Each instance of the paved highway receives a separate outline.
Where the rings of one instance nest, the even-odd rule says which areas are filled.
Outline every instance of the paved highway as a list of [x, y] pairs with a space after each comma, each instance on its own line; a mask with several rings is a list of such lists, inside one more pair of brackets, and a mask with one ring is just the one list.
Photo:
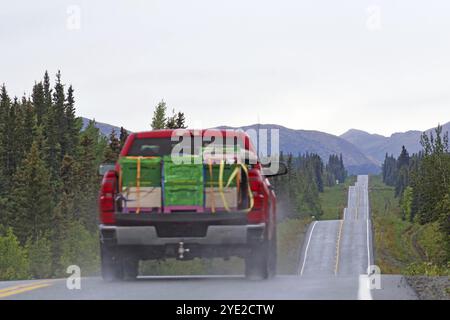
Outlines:
[[[369, 287], [368, 267], [373, 264], [372, 236], [369, 215], [368, 186], [368, 176], [361, 175], [354, 186], [349, 188], [347, 207], [344, 211], [342, 220], [319, 221], [313, 222], [310, 226], [299, 256], [298, 275], [280, 275], [268, 281], [250, 281], [241, 276], [184, 276], [140, 277], [137, 281], [108, 283], [99, 278], [81, 278], [81, 289], [68, 290], [66, 284], [66, 280], [6, 281], [0, 283], [0, 299], [179, 299], [183, 300], [198, 299], [371, 299], [416, 299], [416, 295], [401, 276], [381, 276], [378, 289]], [[377, 279], [372, 275], [370, 279]]]
[[299, 274], [304, 277], [309, 277], [329, 275], [349, 276], [356, 275], [367, 274], [369, 265], [372, 265], [373, 257], [372, 252], [371, 229], [369, 216], [368, 185], [368, 176], [358, 176], [355, 186], [350, 186], [348, 194], [348, 206], [344, 209], [343, 220], [335, 220], [319, 221], [313, 222], [307, 235], [300, 266]]

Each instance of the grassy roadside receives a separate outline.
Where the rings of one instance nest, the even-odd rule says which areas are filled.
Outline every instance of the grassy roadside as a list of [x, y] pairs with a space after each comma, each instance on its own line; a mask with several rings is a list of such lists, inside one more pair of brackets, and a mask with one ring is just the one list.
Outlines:
[[380, 176], [371, 176], [369, 180], [369, 198], [374, 231], [375, 264], [379, 266], [383, 274], [409, 274], [416, 275], [420, 274], [433, 275], [449, 274], [449, 270], [436, 267], [433, 263], [434, 258], [441, 254], [443, 249], [441, 246], [442, 241], [441, 234], [437, 232], [435, 224], [421, 225], [402, 219], [402, 213], [398, 199], [394, 197], [395, 192], [393, 187], [386, 186], [382, 181]]
[[287, 219], [278, 224], [278, 255], [277, 274], [295, 274], [298, 269], [298, 262], [301, 246], [302, 246], [310, 219]]
[[341, 219], [342, 217], [344, 208], [347, 206], [348, 192], [348, 188], [356, 182], [356, 176], [349, 176], [344, 183], [330, 187], [324, 187], [324, 192], [319, 195], [322, 208], [324, 214], [319, 218], [322, 220], [328, 220]]
[[398, 200], [394, 197], [395, 191], [393, 187], [386, 186], [381, 180], [380, 176], [371, 176], [369, 180], [369, 199], [374, 231], [375, 262], [380, 268], [383, 273], [393, 273], [400, 274], [410, 264], [421, 259], [419, 253], [414, 249], [412, 239], [414, 233], [412, 223], [401, 220], [401, 210]]

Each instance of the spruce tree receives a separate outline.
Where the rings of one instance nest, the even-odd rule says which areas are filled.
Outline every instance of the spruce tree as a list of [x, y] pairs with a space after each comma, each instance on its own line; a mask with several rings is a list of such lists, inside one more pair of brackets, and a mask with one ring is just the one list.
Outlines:
[[11, 102], [6, 89], [4, 83], [1, 88], [0, 99], [0, 197], [2, 194], [6, 194], [9, 187], [9, 183], [11, 179], [9, 168], [8, 160], [9, 140], [10, 135], [9, 112]]
[[184, 113], [180, 112], [177, 113], [176, 122], [176, 128], [178, 128], [185, 129], [186, 127], [185, 121], [185, 117]]
[[88, 130], [83, 132], [80, 139], [80, 143], [76, 161], [77, 165], [76, 174], [75, 172], [77, 184], [74, 206], [78, 216], [77, 217], [88, 230], [92, 232], [96, 230], [97, 226], [97, 196], [100, 183], [97, 171], [99, 163], [97, 157], [98, 137], [92, 134], [99, 132], [92, 129], [92, 127]]
[[386, 152], [385, 159], [385, 160], [382, 166], [382, 170], [383, 182], [387, 185], [391, 186], [395, 186], [397, 178], [398, 171], [397, 168], [397, 161], [393, 156], [393, 155], [388, 156]]
[[176, 129], [176, 118], [175, 111], [176, 110], [172, 109], [172, 116], [168, 117], [167, 117], [166, 121], [165, 128], [170, 129]]
[[64, 86], [61, 81], [61, 74], [59, 70], [56, 75], [56, 81], [54, 89], [53, 98], [53, 114], [52, 114], [54, 118], [53, 123], [56, 127], [56, 141], [58, 141], [60, 146], [59, 154], [57, 156], [59, 163], [68, 150], [67, 122], [66, 115], [66, 111]]
[[398, 197], [402, 196], [403, 192], [405, 189], [409, 184], [409, 167], [410, 157], [408, 152], [405, 147], [406, 146], [402, 146], [402, 150], [397, 160], [396, 165], [397, 163], [396, 174], [395, 193], [396, 197]]
[[439, 208], [447, 194], [450, 193], [450, 159], [448, 139], [448, 134], [442, 135], [442, 127], [438, 126], [435, 130], [435, 132], [428, 135], [424, 133], [421, 138], [421, 143], [423, 147], [423, 156], [419, 164], [419, 168], [412, 177], [411, 186], [413, 190], [413, 196], [412, 215], [418, 218], [419, 223], [423, 224], [438, 221], [442, 214]]
[[44, 118], [47, 113], [47, 108], [48, 106], [45, 100], [44, 92], [44, 88], [42, 82], [35, 83], [33, 87], [32, 94], [32, 100], [34, 107], [36, 111], [36, 121], [38, 126], [43, 125], [44, 121], [45, 121]]
[[[58, 175], [62, 159], [61, 154], [61, 139], [59, 134], [60, 130], [60, 124], [58, 123], [61, 112], [58, 112], [52, 101], [53, 101], [52, 97], [53, 93], [50, 87], [50, 81], [47, 70], [44, 76], [44, 97], [46, 113], [43, 118], [44, 122], [42, 126], [43, 127], [44, 143], [43, 145], [45, 160], [51, 173], [53, 189], [56, 190], [58, 186]], [[61, 107], [61, 92], [55, 95]]]
[[[80, 137], [83, 136], [88, 137], [92, 140], [92, 144], [95, 156], [95, 163], [96, 171], [100, 164], [104, 162], [105, 151], [108, 146], [109, 142], [108, 143], [108, 138], [103, 135], [97, 127], [95, 120], [91, 120], [81, 134]], [[81, 146], [81, 140], [78, 147], [79, 149]]]
[[15, 232], [21, 243], [25, 243], [27, 239], [36, 240], [39, 234], [44, 234], [49, 231], [51, 227], [52, 193], [50, 181], [50, 175], [42, 156], [40, 147], [42, 139], [38, 137], [33, 143], [29, 152], [14, 176], [13, 181], [13, 187], [9, 199], [10, 206], [9, 215]]
[[120, 129], [120, 134], [119, 138], [120, 142], [120, 149], [122, 149], [124, 145], [127, 138], [128, 138], [128, 134], [127, 130], [125, 130], [122, 126]]
[[113, 128], [109, 137], [109, 144], [105, 151], [105, 162], [110, 163], [115, 163], [117, 160], [119, 156], [121, 149], [121, 145], [120, 141], [116, 136], [115, 130]]
[[6, 136], [6, 143], [4, 149], [6, 160], [6, 169], [7, 177], [11, 178], [14, 174], [16, 170], [19, 160], [21, 153], [19, 142], [20, 138], [19, 137], [21, 128], [20, 123], [18, 123], [19, 106], [18, 99], [15, 97], [13, 102], [10, 107], [7, 118], [6, 128], [5, 132]]
[[164, 129], [166, 126], [166, 112], [167, 106], [166, 108], [166, 103], [162, 100], [163, 101], [159, 102], [155, 109], [154, 114], [152, 120], [151, 126], [153, 130], [160, 129]]
[[166, 127], [168, 129], [185, 129], [186, 127], [185, 122], [185, 118], [184, 113], [180, 112], [175, 113], [175, 109], [172, 109], [172, 116], [168, 117], [167, 116], [165, 128]]
[[60, 177], [61, 181], [58, 193], [60, 194], [58, 203], [52, 213], [52, 220], [53, 228], [51, 234], [51, 244], [52, 252], [51, 261], [52, 269], [54, 274], [61, 274], [64, 268], [60, 264], [60, 258], [63, 252], [64, 241], [68, 234], [67, 234], [70, 223], [76, 219], [80, 219], [80, 212], [74, 202], [80, 201], [84, 194], [80, 194], [83, 190], [82, 186], [79, 183], [77, 174], [78, 170], [77, 162], [70, 156], [66, 155], [63, 159], [60, 170]]
[[50, 79], [47, 71], [45, 71], [43, 85], [44, 100], [46, 105], [47, 105], [46, 109], [48, 109], [52, 103], [52, 91], [50, 81]]
[[61, 160], [60, 156], [61, 152], [61, 147], [58, 135], [57, 125], [55, 121], [55, 109], [51, 106], [48, 110], [45, 119], [45, 123], [43, 127], [43, 132], [45, 137], [43, 146], [45, 154], [45, 160], [50, 170], [52, 178], [53, 184], [57, 184], [59, 168], [60, 168]]
[[23, 147], [24, 153], [28, 153], [30, 149], [37, 130], [36, 114], [36, 110], [32, 102], [28, 99], [23, 98], [22, 102], [23, 114], [23, 130], [22, 132], [24, 136], [23, 143]]
[[66, 149], [64, 150], [65, 154], [73, 156], [75, 153], [79, 140], [79, 135], [81, 128], [81, 123], [80, 119], [76, 117], [75, 112], [75, 106], [74, 91], [72, 86], [70, 85], [68, 89], [64, 113], [65, 111], [65, 126], [66, 124], [65, 133], [65, 139]]

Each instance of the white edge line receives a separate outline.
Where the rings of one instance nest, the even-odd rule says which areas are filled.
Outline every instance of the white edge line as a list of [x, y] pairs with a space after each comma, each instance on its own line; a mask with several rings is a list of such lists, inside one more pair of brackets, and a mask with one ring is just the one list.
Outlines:
[[359, 276], [358, 293], [358, 300], [373, 300], [370, 289], [370, 279], [368, 275], [361, 275]]
[[369, 272], [370, 260], [370, 249], [369, 240], [370, 242], [369, 233], [369, 215], [368, 182], [365, 186], [366, 210], [367, 208], [366, 215], [366, 235], [367, 251], [368, 261], [367, 274], [359, 276], [358, 297], [359, 300], [373, 300], [371, 293], [370, 284], [370, 276]]
[[307, 244], [306, 248], [305, 249], [305, 253], [301, 270], [300, 271], [300, 275], [302, 275], [306, 262], [309, 246], [314, 229], [317, 222], [318, 221], [315, 221], [311, 229]]
[[370, 242], [369, 235], [369, 221], [367, 218], [366, 223], [366, 227], [367, 225], [366, 232], [367, 236], [366, 240], [367, 244], [367, 251], [368, 261], [367, 272], [369, 275], [370, 259], [370, 249], [369, 240]]
[[370, 260], [370, 246], [369, 227], [369, 209], [368, 188], [368, 184], [367, 184], [365, 192], [366, 198], [366, 210], [367, 208], [366, 216], [367, 220], [366, 221], [366, 231], [367, 239], [366, 237], [367, 249], [368, 264], [367, 271], [368, 275], [369, 273], [369, 269], [371, 261]]

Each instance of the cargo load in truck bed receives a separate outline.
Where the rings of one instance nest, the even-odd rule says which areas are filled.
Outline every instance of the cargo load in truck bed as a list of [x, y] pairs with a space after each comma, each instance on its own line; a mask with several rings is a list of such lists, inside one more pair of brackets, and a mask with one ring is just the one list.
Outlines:
[[123, 157], [119, 159], [120, 171], [119, 180], [121, 211], [125, 213], [165, 212], [166, 213], [187, 211], [192, 212], [212, 212], [235, 211], [242, 208], [242, 200], [248, 193], [246, 175], [243, 166], [228, 159], [226, 160], [220, 155], [214, 157], [188, 156], [141, 157], [137, 156]]
[[124, 212], [159, 212], [162, 206], [161, 172], [161, 157], [124, 157], [119, 159], [119, 163], [121, 168], [120, 174], [119, 185], [122, 197], [122, 207]]
[[195, 211], [199, 212], [203, 211], [204, 205], [204, 190], [203, 167], [202, 158], [198, 156], [166, 156], [163, 158], [164, 196], [164, 212], [183, 211]]
[[119, 159], [119, 163], [121, 168], [121, 185], [123, 188], [140, 186], [141, 187], [161, 187], [161, 157], [123, 157]]

